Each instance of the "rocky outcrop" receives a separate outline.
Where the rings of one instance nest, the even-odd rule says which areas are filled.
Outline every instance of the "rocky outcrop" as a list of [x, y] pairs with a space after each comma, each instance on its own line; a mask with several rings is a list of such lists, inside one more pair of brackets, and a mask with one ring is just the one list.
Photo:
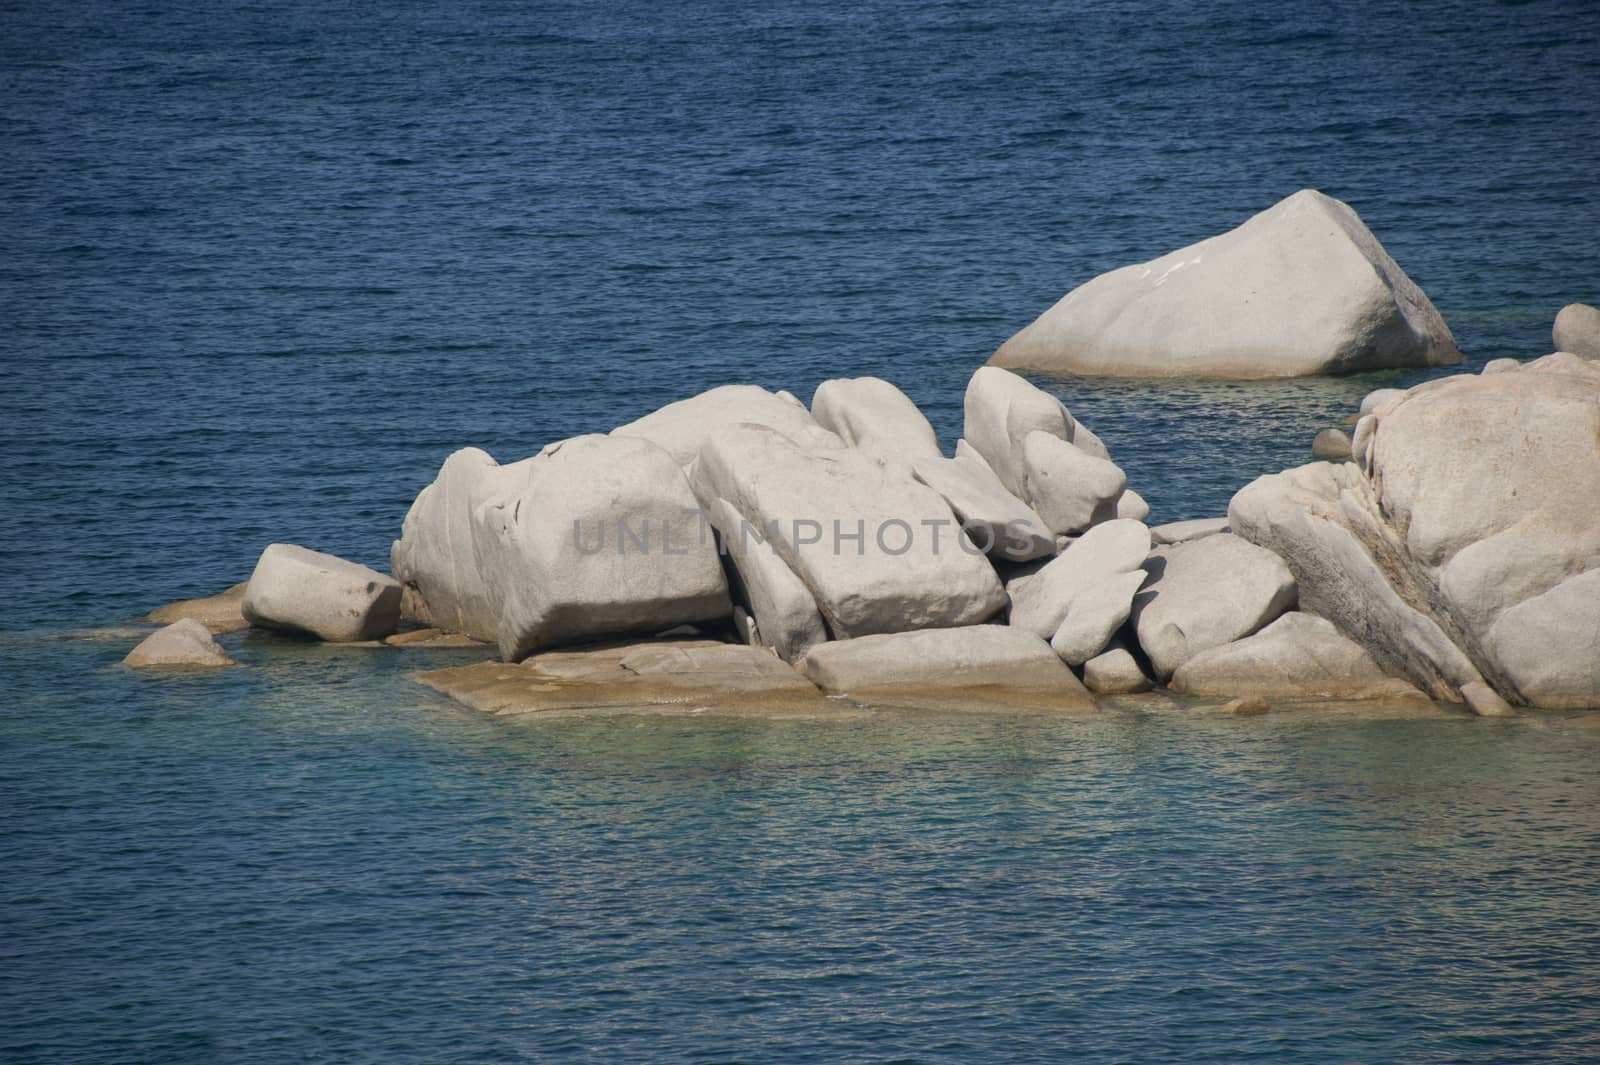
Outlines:
[[741, 519], [762, 531], [779, 556], [807, 587], [836, 638], [978, 624], [999, 612], [1007, 600], [992, 566], [960, 529], [948, 505], [934, 490], [878, 463], [855, 449], [810, 450], [771, 428], [741, 425], [715, 431], [707, 440], [695, 466], [696, 491], [702, 499], [725, 499]]
[[1600, 308], [1580, 303], [1574, 303], [1563, 307], [1554, 321], [1552, 335], [1555, 351], [1567, 352], [1589, 359], [1600, 359]]
[[1540, 359], [1512, 372], [1448, 378], [1419, 386], [1361, 419], [1354, 449], [1357, 466], [1310, 466], [1259, 479], [1234, 497], [1229, 516], [1235, 531], [1285, 557], [1298, 578], [1303, 606], [1328, 618], [1366, 649], [1385, 671], [1404, 677], [1438, 700], [1465, 701], [1492, 708], [1484, 688], [1509, 704], [1560, 707], [1600, 706], [1600, 675], [1594, 648], [1600, 645], [1600, 522], [1600, 378], [1578, 364]]
[[1149, 262], [1104, 274], [1075, 289], [1001, 347], [990, 360], [993, 365], [1053, 373], [1117, 376], [1177, 376], [1278, 377], [1451, 363], [1460, 357], [1451, 333], [1425, 294], [1408, 278], [1349, 206], [1313, 190], [1300, 191], [1230, 231]]
[[506, 660], [518, 660], [534, 650], [611, 634], [660, 631], [675, 625], [728, 617], [732, 608], [716, 544], [678, 463], [671, 454], [644, 438], [617, 435], [576, 437], [545, 449], [540, 455], [502, 467], [474, 448], [450, 456], [436, 481], [416, 498], [391, 556], [396, 575], [422, 595], [434, 625], [496, 642]]
[[1163, 682], [1194, 655], [1251, 634], [1296, 605], [1296, 583], [1287, 565], [1273, 553], [1226, 532], [1181, 544], [1155, 548], [1145, 566], [1150, 576], [1144, 590], [1135, 597], [1132, 614], [1140, 644]]
[[402, 590], [398, 580], [365, 566], [292, 544], [271, 544], [263, 551], [248, 583], [241, 608], [243, 616], [254, 626], [302, 633], [327, 642], [363, 642], [382, 638], [394, 632], [398, 625]]
[[1039, 637], [1008, 626], [985, 625], [964, 628], [885, 634], [815, 646], [797, 665], [801, 672], [825, 691], [861, 695], [885, 690], [948, 689], [983, 687], [1045, 692], [1067, 703], [1085, 704], [1090, 701], [1080, 682]]
[[238, 665], [215, 640], [210, 629], [201, 621], [192, 617], [185, 617], [163, 627], [142, 640], [123, 660], [124, 665], [137, 668], [193, 668], [210, 669]]

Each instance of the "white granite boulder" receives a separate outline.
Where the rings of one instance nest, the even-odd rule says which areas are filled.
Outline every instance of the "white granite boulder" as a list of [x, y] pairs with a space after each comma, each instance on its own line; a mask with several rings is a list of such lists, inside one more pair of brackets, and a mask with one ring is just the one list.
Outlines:
[[1118, 376], [1177, 376], [1276, 377], [1452, 363], [1460, 357], [1450, 331], [1423, 291], [1408, 278], [1349, 206], [1313, 190], [1301, 190], [1230, 231], [1151, 261], [1105, 273], [1078, 287], [1006, 343], [990, 359], [992, 365], [1055, 373]]
[[1133, 694], [1148, 691], [1154, 684], [1145, 674], [1134, 656], [1126, 647], [1113, 645], [1084, 664], [1084, 683], [1089, 690], [1097, 694], [1110, 695]]
[[1077, 447], [1088, 456], [1110, 461], [1103, 443], [1071, 416], [1062, 402], [1016, 374], [996, 367], [981, 367], [971, 376], [964, 397], [964, 441], [987, 462], [1008, 490], [1026, 502], [1024, 442], [1036, 430]]
[[1299, 610], [1286, 613], [1251, 636], [1200, 652], [1183, 663], [1171, 676], [1171, 689], [1192, 695], [1238, 697], [1242, 696], [1348, 698], [1391, 697], [1407, 690], [1420, 695], [1406, 683], [1391, 680], [1361, 646], [1340, 633], [1331, 622]]
[[165, 626], [144, 639], [123, 659], [123, 664], [137, 668], [217, 668], [238, 665], [216, 641], [206, 623], [191, 617], [186, 617]]
[[503, 657], [514, 661], [537, 649], [612, 634], [659, 631], [677, 625], [727, 618], [732, 609], [713, 536], [679, 466], [668, 452], [644, 439], [625, 436], [583, 436], [548, 447], [538, 456], [499, 468], [485, 453], [452, 455], [435, 483], [417, 497], [391, 555], [398, 578], [417, 589], [437, 626], [498, 643]]
[[819, 425], [835, 434], [849, 446], [854, 447], [883, 462], [910, 466], [920, 460], [942, 458], [943, 454], [932, 426], [916, 405], [896, 385], [877, 377], [826, 380], [818, 386], [813, 396], [812, 413]]
[[1033, 431], [1023, 440], [1024, 491], [1027, 498], [1053, 533], [1064, 534], [1078, 533], [1094, 525], [1117, 517], [1118, 502], [1127, 486], [1125, 473], [1117, 466], [1106, 460], [1093, 457], [1069, 443], [1045, 432]]
[[888, 469], [855, 449], [810, 450], [766, 426], [742, 425], [718, 430], [709, 437], [695, 465], [696, 492], [704, 499], [725, 499], [739, 516], [764, 532], [777, 553], [811, 592], [835, 638], [978, 624], [1004, 608], [1005, 594], [991, 564], [961, 530], [949, 506], [933, 489]]
[[1580, 303], [1574, 303], [1563, 307], [1554, 321], [1552, 335], [1555, 350], [1572, 353], [1588, 359], [1600, 359], [1600, 308]]
[[1077, 666], [1103, 649], [1117, 629], [1127, 620], [1135, 594], [1147, 576], [1142, 568], [1151, 548], [1149, 530], [1141, 523], [1130, 519], [1118, 519], [1096, 526], [1034, 574], [1013, 584], [1010, 624], [1053, 642], [1064, 659]]
[[694, 461], [707, 437], [717, 429], [738, 424], [756, 424], [766, 426], [810, 448], [843, 447], [843, 443], [837, 436], [822, 427], [801, 402], [787, 392], [774, 393], [755, 385], [724, 385], [667, 405], [643, 417], [612, 430], [610, 436], [645, 439], [666, 450], [680, 466], [687, 467]]
[[1132, 614], [1139, 642], [1162, 681], [1196, 654], [1251, 634], [1296, 605], [1296, 583], [1286, 564], [1271, 552], [1226, 532], [1201, 539], [1154, 549], [1145, 567], [1151, 577], [1134, 601]]
[[1315, 458], [1324, 461], [1341, 462], [1348, 461], [1352, 456], [1352, 444], [1351, 437], [1340, 429], [1328, 428], [1320, 431], [1313, 440], [1311, 451]]
[[742, 518], [725, 499], [715, 499], [706, 514], [719, 535], [723, 551], [734, 567], [734, 597], [749, 604], [749, 614], [755, 622], [756, 643], [770, 648], [786, 662], [793, 662], [813, 646], [828, 639], [827, 628], [811, 593], [765, 539], [761, 529]]
[[983, 625], [969, 627], [876, 635], [815, 646], [798, 664], [799, 671], [826, 692], [858, 694], [887, 689], [949, 689], [984, 687], [1055, 693], [1065, 700], [1090, 701], [1081, 683], [1043, 641], [1029, 633], [1005, 626]]
[[362, 642], [391, 635], [398, 626], [402, 588], [396, 579], [359, 564], [292, 544], [271, 544], [262, 552], [248, 583], [241, 607], [242, 614], [253, 626], [304, 633], [328, 642]]

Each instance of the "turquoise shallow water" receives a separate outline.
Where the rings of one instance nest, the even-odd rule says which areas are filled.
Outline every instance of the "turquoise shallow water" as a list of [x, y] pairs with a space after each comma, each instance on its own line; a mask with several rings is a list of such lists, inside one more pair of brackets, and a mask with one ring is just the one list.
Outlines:
[[[0, 11], [0, 1061], [15, 1062], [546, 1061], [1550, 1061], [1598, 1056], [1596, 731], [1569, 718], [1392, 720], [1318, 710], [1238, 720], [1159, 703], [1126, 704], [1089, 718], [880, 714], [825, 721], [631, 717], [533, 722], [485, 720], [405, 681], [421, 653], [334, 651], [254, 636], [231, 641], [250, 668], [211, 678], [136, 677], [114, 667], [131, 640], [59, 640], [243, 578], [264, 543], [285, 539], [381, 565], [409, 501], [453, 448], [475, 443], [508, 460], [728, 380], [809, 391], [831, 375], [880, 373], [906, 388], [952, 445], [965, 379], [1006, 336], [1089, 276], [1221, 231], [1304, 185], [1347, 199], [1442, 310], [1474, 367], [1490, 357], [1542, 355], [1561, 304], [1599, 301], [1600, 19], [1587, 1], [1495, 4], [985, 4], [866, 3], [215, 5], [14, 4]], [[1050, 383], [1111, 447], [1161, 521], [1214, 514], [1255, 475], [1304, 461], [1314, 431], [1343, 417], [1366, 390], [1418, 374], [1283, 383]]]

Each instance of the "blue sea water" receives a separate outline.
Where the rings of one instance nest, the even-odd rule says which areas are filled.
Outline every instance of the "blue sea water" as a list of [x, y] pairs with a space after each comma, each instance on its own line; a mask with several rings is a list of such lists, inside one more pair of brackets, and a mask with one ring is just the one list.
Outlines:
[[[1561, 717], [1508, 722], [1283, 715], [1233, 722], [1150, 703], [1074, 720], [885, 714], [844, 722], [627, 718], [533, 723], [484, 720], [408, 683], [419, 658], [231, 637], [250, 668], [211, 678], [136, 678], [114, 667], [128, 640], [58, 638], [243, 579], [263, 544], [282, 539], [381, 564], [409, 501], [453, 448], [474, 443], [507, 460], [730, 380], [808, 393], [828, 376], [880, 374], [903, 386], [953, 444], [965, 379], [999, 343], [1078, 282], [1228, 228], [1302, 186], [1352, 203], [1449, 321], [1472, 369], [1491, 357], [1543, 355], [1558, 307], [1600, 297], [1600, 10], [1592, 3], [853, 3], [53, 4], [0, 4], [0, 1061], [1550, 1061], [1600, 1057], [1598, 732]], [[1374, 387], [1424, 376], [1395, 373], [1289, 383], [1047, 381], [1110, 446], [1161, 521], [1214, 514], [1253, 476], [1307, 460], [1308, 440]]]

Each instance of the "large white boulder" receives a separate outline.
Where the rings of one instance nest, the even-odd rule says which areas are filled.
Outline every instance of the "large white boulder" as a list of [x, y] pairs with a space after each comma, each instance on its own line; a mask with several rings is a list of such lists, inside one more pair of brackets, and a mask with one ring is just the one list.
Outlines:
[[718, 428], [745, 423], [767, 426], [797, 442], [811, 448], [844, 447], [837, 436], [820, 426], [803, 404], [786, 392], [774, 393], [755, 385], [724, 385], [667, 405], [643, 417], [612, 430], [610, 436], [645, 439], [666, 450], [680, 466], [688, 467], [698, 454], [706, 438]]
[[762, 529], [744, 519], [725, 499], [715, 499], [706, 514], [719, 535], [722, 549], [734, 566], [735, 598], [746, 602], [755, 621], [759, 644], [769, 647], [786, 662], [793, 662], [813, 646], [828, 639], [827, 628], [811, 593], [766, 540]]
[[909, 466], [920, 460], [942, 458], [943, 454], [935, 432], [925, 416], [901, 390], [889, 382], [877, 377], [831, 379], [820, 383], [813, 396], [812, 413], [820, 426], [834, 433], [848, 445], [859, 449], [881, 461]]
[[214, 668], [238, 665], [216, 641], [207, 625], [196, 618], [187, 617], [167, 625], [148, 636], [123, 659], [123, 664], [137, 668]]
[[1573, 303], [1562, 308], [1553, 324], [1552, 335], [1555, 351], [1572, 353], [1588, 359], [1600, 359], [1600, 308], [1580, 303]]
[[677, 625], [728, 617], [732, 608], [715, 540], [674, 456], [643, 438], [585, 435], [550, 446], [536, 457], [498, 468], [485, 453], [451, 456], [437, 482], [417, 497], [391, 555], [398, 578], [419, 590], [436, 625], [498, 643], [503, 657], [514, 662], [536, 649], [612, 634], [657, 631]]
[[1288, 567], [1275, 554], [1227, 532], [1154, 550], [1145, 566], [1151, 577], [1134, 601], [1133, 617], [1139, 642], [1160, 678], [1164, 681], [1188, 660], [1203, 651], [1246, 637], [1296, 605], [1296, 583]]
[[826, 692], [865, 693], [885, 689], [946, 689], [980, 687], [999, 688], [1014, 692], [1039, 691], [1054, 693], [1067, 700], [1090, 701], [1081, 683], [1040, 638], [1007, 626], [985, 625], [971, 627], [876, 635], [815, 646], [798, 664], [799, 671]]
[[1087, 588], [1071, 599], [1065, 616], [1050, 641], [1051, 648], [1069, 665], [1081, 666], [1104, 650], [1116, 633], [1129, 618], [1134, 598], [1148, 576], [1142, 569], [1131, 572], [1117, 574]]
[[260, 556], [246, 588], [240, 612], [253, 626], [305, 633], [328, 642], [353, 642], [373, 640], [392, 634], [398, 625], [402, 588], [396, 579], [359, 564], [292, 544], [270, 544]]
[[1366, 651], [1344, 635], [1329, 621], [1301, 611], [1290, 611], [1249, 637], [1202, 651], [1184, 662], [1171, 676], [1170, 687], [1175, 691], [1204, 696], [1228, 696], [1357, 698], [1395, 695], [1409, 686], [1391, 681]]
[[1235, 229], [1149, 262], [1106, 273], [1075, 289], [1002, 346], [990, 360], [993, 365], [1055, 373], [1118, 376], [1191, 376], [1274, 377], [1450, 363], [1460, 358], [1452, 334], [1425, 294], [1408, 278], [1349, 206], [1313, 190], [1302, 190], [1248, 220]]
[[949, 506], [933, 489], [888, 469], [855, 449], [810, 450], [771, 428], [742, 424], [716, 431], [708, 438], [695, 465], [696, 492], [704, 499], [724, 498], [742, 518], [764, 532], [779, 556], [810, 590], [835, 638], [978, 624], [1004, 608], [1005, 594], [991, 564], [960, 528]]

